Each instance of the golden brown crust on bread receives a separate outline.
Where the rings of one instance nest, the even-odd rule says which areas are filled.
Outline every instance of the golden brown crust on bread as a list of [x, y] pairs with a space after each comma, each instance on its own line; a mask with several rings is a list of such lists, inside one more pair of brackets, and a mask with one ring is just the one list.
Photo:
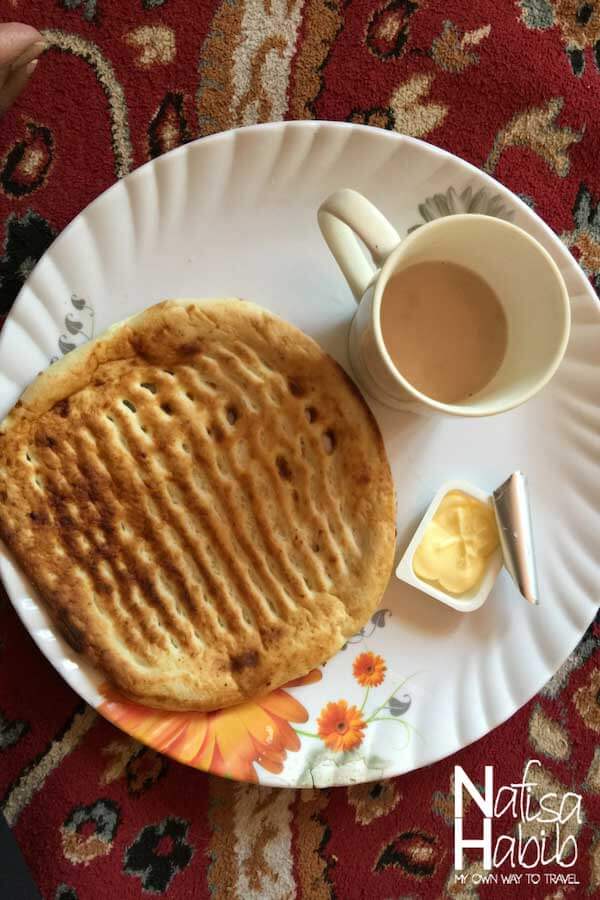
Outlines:
[[367, 620], [379, 602], [391, 572], [395, 541], [393, 484], [380, 433], [368, 407], [348, 377], [313, 341], [294, 327], [248, 302], [163, 301], [58, 361], [29, 386], [0, 428], [0, 535], [53, 614], [62, 633], [129, 697], [156, 708], [207, 710], [236, 703], [253, 694], [270, 690], [328, 659]]

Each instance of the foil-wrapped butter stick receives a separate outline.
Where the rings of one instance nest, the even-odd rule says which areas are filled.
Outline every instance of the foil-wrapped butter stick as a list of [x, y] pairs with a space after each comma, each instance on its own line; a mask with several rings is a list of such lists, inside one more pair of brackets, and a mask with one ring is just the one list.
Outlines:
[[531, 517], [526, 478], [522, 472], [516, 471], [499, 487], [493, 493], [493, 501], [501, 546], [505, 565], [523, 596], [532, 604], [539, 605], [539, 597]]

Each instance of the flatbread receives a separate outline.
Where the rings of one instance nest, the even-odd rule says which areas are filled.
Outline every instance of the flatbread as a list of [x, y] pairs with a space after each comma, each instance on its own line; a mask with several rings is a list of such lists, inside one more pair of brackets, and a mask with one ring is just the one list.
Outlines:
[[393, 483], [381, 436], [367, 405], [346, 374], [313, 340], [289, 324], [253, 304], [237, 300], [206, 301], [180, 300], [159, 303], [57, 361], [31, 384], [0, 427], [0, 536], [44, 600], [62, 634], [129, 698], [158, 708], [210, 710], [268, 691], [322, 663], [368, 620], [383, 594], [393, 565], [395, 526]]

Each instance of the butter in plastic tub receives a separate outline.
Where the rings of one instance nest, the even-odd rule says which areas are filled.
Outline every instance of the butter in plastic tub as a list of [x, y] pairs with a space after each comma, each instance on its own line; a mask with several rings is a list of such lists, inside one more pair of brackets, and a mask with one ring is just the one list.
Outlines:
[[397, 577], [452, 608], [465, 612], [473, 611], [481, 607], [488, 597], [503, 565], [503, 557], [491, 496], [481, 489], [462, 480], [453, 480], [443, 484], [435, 495], [396, 570]]

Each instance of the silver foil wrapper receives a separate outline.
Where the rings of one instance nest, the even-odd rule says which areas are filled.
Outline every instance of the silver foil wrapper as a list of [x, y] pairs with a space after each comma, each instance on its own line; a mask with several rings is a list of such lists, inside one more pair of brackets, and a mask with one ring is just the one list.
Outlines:
[[527, 601], [535, 605], [539, 605], [539, 597], [530, 508], [526, 478], [522, 472], [516, 471], [499, 487], [493, 493], [493, 502], [505, 566], [515, 582], [520, 592]]

